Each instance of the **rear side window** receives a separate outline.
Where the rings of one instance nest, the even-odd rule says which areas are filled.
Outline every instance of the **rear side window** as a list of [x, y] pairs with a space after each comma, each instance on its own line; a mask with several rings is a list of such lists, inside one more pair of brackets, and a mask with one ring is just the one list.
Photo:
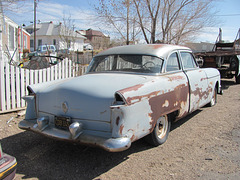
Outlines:
[[188, 52], [180, 52], [182, 59], [182, 61], [184, 69], [187, 69], [194, 68], [198, 67], [194, 58], [192, 54]]
[[166, 72], [168, 72], [175, 71], [180, 69], [178, 57], [177, 53], [174, 53], [170, 55], [167, 61]]

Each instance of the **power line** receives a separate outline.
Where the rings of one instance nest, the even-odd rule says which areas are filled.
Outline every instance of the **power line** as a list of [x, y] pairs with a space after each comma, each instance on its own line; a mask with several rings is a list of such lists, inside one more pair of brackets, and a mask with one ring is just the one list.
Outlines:
[[240, 16], [240, 14], [223, 14], [221, 15], [214, 15], [217, 16]]

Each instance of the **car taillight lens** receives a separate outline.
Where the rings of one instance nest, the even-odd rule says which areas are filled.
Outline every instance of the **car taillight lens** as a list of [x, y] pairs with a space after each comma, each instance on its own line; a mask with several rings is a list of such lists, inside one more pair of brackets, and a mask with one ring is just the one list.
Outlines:
[[120, 93], [119, 95], [118, 91], [116, 94], [115, 92], [115, 100], [114, 105], [125, 105], [126, 103], [124, 99]]

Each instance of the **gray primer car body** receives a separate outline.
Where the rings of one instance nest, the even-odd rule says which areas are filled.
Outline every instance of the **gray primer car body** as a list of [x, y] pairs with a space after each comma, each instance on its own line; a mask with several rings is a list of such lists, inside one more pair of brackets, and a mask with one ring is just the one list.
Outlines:
[[[189, 48], [172, 45], [133, 45], [129, 46], [116, 47], [102, 52], [95, 56], [90, 65], [88, 71], [85, 75], [73, 78], [40, 84], [28, 86], [29, 95], [24, 98], [28, 104], [25, 119], [18, 124], [21, 129], [30, 130], [54, 138], [100, 147], [108, 151], [114, 152], [126, 150], [131, 146], [131, 143], [153, 132], [160, 118], [170, 114], [174, 115], [174, 120], [177, 120], [214, 100], [215, 92], [221, 93], [220, 76], [218, 70], [213, 68], [201, 69], [197, 66]], [[191, 59], [193, 63], [192, 67], [184, 64], [185, 59]], [[173, 56], [178, 64], [171, 62]], [[170, 67], [178, 68], [172, 70]]]

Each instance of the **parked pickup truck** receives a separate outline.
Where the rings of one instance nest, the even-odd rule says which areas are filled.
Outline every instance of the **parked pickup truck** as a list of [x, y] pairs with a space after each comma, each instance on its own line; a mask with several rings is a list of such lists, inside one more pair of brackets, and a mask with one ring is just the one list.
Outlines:
[[93, 58], [85, 75], [73, 78], [33, 85], [28, 86], [29, 95], [23, 98], [28, 102], [25, 119], [18, 124], [21, 129], [29, 130], [50, 137], [93, 146], [97, 146], [111, 152], [123, 151], [130, 147], [132, 142], [144, 137], [152, 146], [157, 146], [164, 143], [167, 139], [170, 129], [171, 123], [206, 105], [215, 106], [217, 98], [217, 93], [221, 93], [220, 74], [218, 70], [213, 68], [200, 69], [190, 49], [185, 47], [172, 45], [158, 44], [152, 45], [135, 45], [116, 47], [102, 52]]

